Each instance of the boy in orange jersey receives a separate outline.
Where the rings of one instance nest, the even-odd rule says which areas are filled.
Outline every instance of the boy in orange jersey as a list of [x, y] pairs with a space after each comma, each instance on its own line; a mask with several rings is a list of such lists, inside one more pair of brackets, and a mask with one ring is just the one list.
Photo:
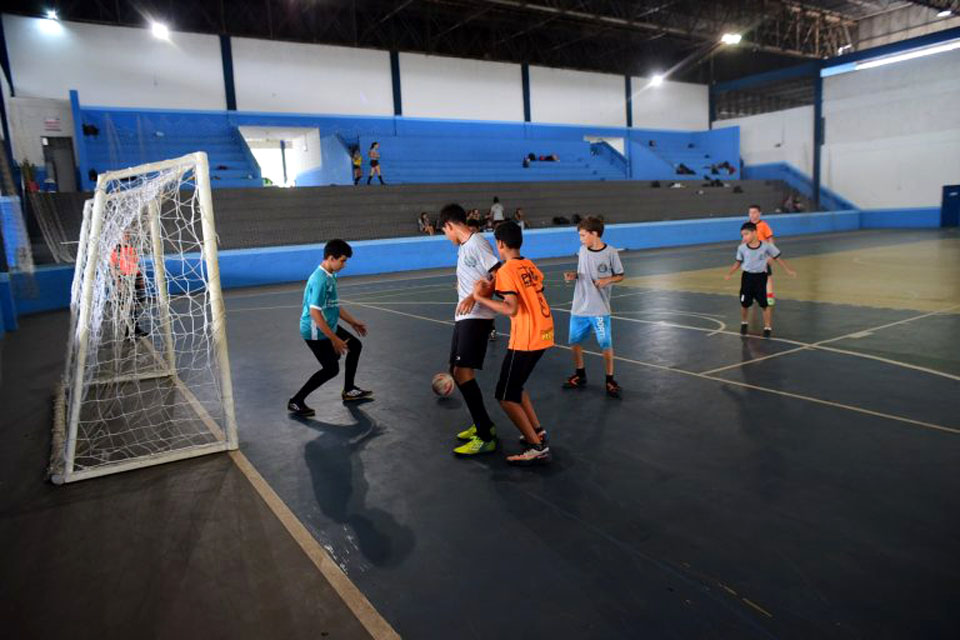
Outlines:
[[[495, 395], [504, 410], [523, 435], [525, 449], [522, 453], [506, 457], [508, 463], [519, 465], [543, 464], [550, 461], [550, 451], [546, 441], [546, 434], [537, 417], [529, 395], [523, 387], [545, 350], [554, 345], [554, 327], [551, 312], [543, 294], [543, 275], [533, 262], [521, 256], [522, 231], [514, 221], [505, 221], [497, 227], [494, 234], [498, 251], [503, 264], [496, 273], [493, 285], [485, 281], [478, 281], [474, 287], [474, 298], [478, 304], [511, 318], [510, 340], [497, 385]], [[502, 301], [490, 298], [494, 292]]]
[[[762, 213], [760, 206], [756, 204], [751, 204], [748, 210], [749, 221], [756, 225], [757, 240], [775, 246], [774, 235], [772, 229], [766, 222], [761, 219]], [[775, 298], [773, 288], [772, 268], [768, 262], [767, 271], [767, 276], [766, 293], [768, 306], [775, 306]]]

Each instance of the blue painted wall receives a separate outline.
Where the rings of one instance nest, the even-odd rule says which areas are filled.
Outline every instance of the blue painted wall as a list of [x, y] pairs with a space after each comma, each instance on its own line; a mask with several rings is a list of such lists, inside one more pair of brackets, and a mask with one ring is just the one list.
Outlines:
[[[226, 289], [303, 281], [322, 259], [323, 244], [254, 249], [225, 250], [220, 252], [221, 285]], [[456, 262], [456, 250], [442, 235], [352, 242], [354, 254], [344, 275], [367, 275], [437, 268], [452, 268]], [[739, 240], [739, 229], [744, 217], [734, 217], [611, 225], [606, 228], [605, 239], [618, 248], [634, 250], [708, 243], [729, 242], [733, 247]], [[778, 214], [773, 219], [778, 237], [877, 228], [937, 228], [940, 224], [939, 208], [857, 211], [859, 210], [797, 214]], [[14, 282], [16, 310], [22, 315], [68, 307], [73, 266], [39, 267], [29, 281]], [[574, 256], [579, 248], [578, 236], [572, 227], [529, 230], [525, 235], [524, 254], [535, 259]], [[198, 256], [185, 256], [186, 263], [181, 265], [169, 258], [166, 267], [172, 273], [189, 269]]]
[[350, 155], [347, 147], [338, 135], [327, 135], [320, 138], [320, 151], [321, 165], [298, 174], [295, 179], [296, 185], [300, 187], [338, 185], [353, 185]]
[[928, 228], [941, 226], [941, 209], [936, 207], [929, 208], [899, 209], [884, 209], [866, 210], [862, 212], [861, 228]]
[[[751, 180], [780, 180], [806, 197], [812, 200], [814, 199], [814, 188], [811, 178], [795, 167], [787, 163], [769, 163], [744, 166], [743, 178]], [[854, 204], [828, 188], [821, 186], [820, 205], [822, 209], [831, 211], [857, 208]]]
[[[739, 158], [739, 129], [688, 132], [551, 124], [411, 118], [217, 111], [180, 111], [84, 106], [77, 104], [78, 123], [95, 125], [100, 131], [97, 137], [78, 135], [77, 143], [88, 164], [81, 170], [84, 188], [93, 189], [94, 183], [86, 176], [88, 167], [103, 171], [203, 150], [210, 155], [214, 187], [252, 187], [261, 185], [260, 171], [235, 131], [238, 126], [315, 127], [322, 137], [337, 135], [348, 144], [361, 144], [364, 153], [373, 139], [381, 141], [385, 173], [392, 164], [398, 182], [445, 182], [523, 180], [607, 180], [628, 178], [621, 162], [612, 162], [605, 156], [592, 154], [584, 136], [617, 137], [638, 141], [657, 140], [660, 162], [648, 162], [641, 174], [649, 177], [657, 167], [664, 168], [658, 179], [684, 179], [672, 170], [673, 165], [683, 160], [689, 166], [702, 159], [705, 164], [726, 160], [736, 166]], [[342, 184], [340, 173], [333, 177], [323, 170], [306, 176], [297, 184]], [[528, 171], [522, 168], [522, 157], [531, 152], [537, 155], [558, 154], [559, 163], [535, 163]], [[458, 161], [468, 162], [459, 174], [448, 165]], [[482, 165], [474, 161], [502, 163], [498, 165]]]

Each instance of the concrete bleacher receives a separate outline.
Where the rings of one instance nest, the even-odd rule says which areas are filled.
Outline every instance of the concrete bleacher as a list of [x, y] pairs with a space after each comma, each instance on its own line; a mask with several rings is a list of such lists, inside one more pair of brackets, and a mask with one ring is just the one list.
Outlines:
[[198, 151], [204, 151], [208, 154], [212, 185], [214, 189], [262, 187], [263, 183], [259, 167], [236, 128], [227, 126], [198, 129], [180, 128], [174, 123], [144, 119], [132, 126], [128, 123], [118, 125], [113, 119], [104, 118], [97, 122], [88, 117], [88, 124], [94, 124], [99, 130], [97, 135], [85, 135], [88, 165], [98, 172], [114, 169], [118, 169], [181, 156]]
[[766, 211], [774, 211], [790, 191], [783, 183], [768, 181], [740, 181], [744, 193], [734, 193], [732, 188], [705, 188], [700, 196], [697, 187], [683, 189], [651, 188], [648, 183], [622, 181], [614, 183], [584, 182], [565, 182], [438, 185], [411, 185], [376, 187], [322, 187], [293, 189], [219, 190], [214, 195], [218, 232], [223, 248], [315, 243], [338, 237], [354, 240], [418, 235], [416, 220], [421, 211], [427, 211], [433, 220], [444, 203], [458, 202], [467, 209], [477, 208], [486, 213], [494, 195], [499, 197], [509, 216], [518, 207], [523, 208], [531, 227], [553, 226], [553, 218], [592, 214], [601, 215], [610, 223], [687, 219], [745, 214], [750, 203], [760, 204]]
[[[423, 184], [481, 182], [532, 182], [586, 180], [623, 180], [627, 178], [625, 167], [592, 150], [590, 142], [546, 139], [529, 140], [476, 137], [394, 136], [390, 137], [361, 137], [359, 143], [365, 157], [371, 144], [375, 140], [380, 143], [381, 161], [384, 179], [391, 184]], [[522, 160], [531, 153], [538, 157], [556, 154], [558, 161], [535, 161], [525, 168]]]
[[[494, 195], [499, 197], [509, 216], [520, 206], [532, 228], [553, 227], [553, 217], [602, 215], [608, 223], [640, 222], [745, 215], [749, 204], [756, 203], [772, 213], [792, 190], [782, 182], [758, 180], [730, 183], [742, 187], [743, 193], [733, 193], [733, 188], [702, 188], [690, 182], [687, 189], [652, 188], [648, 182], [624, 181], [611, 183], [593, 182], [487, 183], [358, 187], [353, 186], [214, 190], [213, 197], [220, 248], [227, 249], [320, 243], [337, 236], [352, 240], [413, 236], [418, 234], [416, 219], [421, 211], [427, 211], [433, 220], [444, 203], [457, 202], [469, 209], [488, 210]], [[83, 202], [90, 194], [40, 194], [58, 214], [68, 239], [78, 237]], [[42, 264], [52, 260], [38, 233], [31, 231], [35, 259]]]

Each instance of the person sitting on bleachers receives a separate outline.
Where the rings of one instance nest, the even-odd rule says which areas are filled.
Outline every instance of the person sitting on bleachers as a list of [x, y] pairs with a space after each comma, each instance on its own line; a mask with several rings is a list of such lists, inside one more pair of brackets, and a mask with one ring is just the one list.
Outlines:
[[425, 211], [420, 214], [418, 221], [418, 227], [420, 232], [429, 235], [435, 235], [436, 230], [434, 225], [431, 221], [427, 212]]
[[528, 226], [522, 208], [517, 208], [514, 214], [513, 219], [516, 224], [520, 226], [521, 230], [526, 230], [527, 226]]

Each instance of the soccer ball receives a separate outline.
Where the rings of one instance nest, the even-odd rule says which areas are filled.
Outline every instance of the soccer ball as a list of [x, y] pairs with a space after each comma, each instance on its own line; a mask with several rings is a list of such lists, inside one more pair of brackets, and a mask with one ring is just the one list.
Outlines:
[[437, 396], [444, 397], [450, 396], [453, 392], [455, 385], [453, 377], [447, 373], [437, 373], [432, 380], [432, 390]]

